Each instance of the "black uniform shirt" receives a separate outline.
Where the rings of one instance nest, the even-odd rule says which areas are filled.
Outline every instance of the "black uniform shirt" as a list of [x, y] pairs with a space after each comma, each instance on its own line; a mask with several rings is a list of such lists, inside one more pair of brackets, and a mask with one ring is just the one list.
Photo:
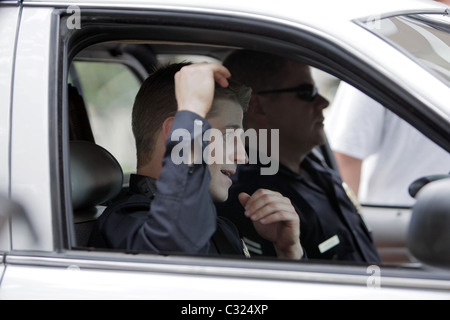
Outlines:
[[334, 171], [324, 167], [312, 157], [307, 157], [302, 164], [302, 168], [307, 171], [312, 178], [313, 182], [300, 175], [293, 172], [286, 167], [280, 164], [280, 171], [275, 175], [260, 175], [260, 165], [240, 165], [234, 182], [230, 190], [229, 201], [217, 205], [219, 215], [223, 215], [231, 219], [238, 228], [251, 253], [271, 256], [275, 256], [273, 245], [259, 236], [244, 214], [244, 210], [236, 199], [239, 192], [246, 192], [250, 194], [261, 188], [277, 191], [290, 199], [300, 218], [300, 240], [308, 259], [342, 260], [372, 263], [381, 261], [371, 235], [360, 215], [342, 187], [342, 182], [338, 174]]
[[[243, 246], [235, 226], [228, 220], [217, 215], [209, 190], [210, 176], [206, 163], [192, 165], [184, 164], [175, 164], [171, 159], [171, 152], [180, 141], [171, 141], [171, 133], [166, 142], [166, 150], [163, 160], [163, 167], [157, 180], [144, 176], [132, 175], [128, 194], [107, 208], [94, 227], [89, 243], [93, 247], [119, 249], [129, 251], [140, 251], [164, 253], [217, 254], [243, 255]], [[171, 132], [177, 128], [188, 129], [191, 139], [195, 139], [194, 121], [202, 121], [202, 133], [211, 127], [206, 120], [192, 112], [182, 111], [177, 113], [173, 122]], [[190, 148], [192, 140], [186, 142]], [[207, 144], [203, 143], [203, 150]]]

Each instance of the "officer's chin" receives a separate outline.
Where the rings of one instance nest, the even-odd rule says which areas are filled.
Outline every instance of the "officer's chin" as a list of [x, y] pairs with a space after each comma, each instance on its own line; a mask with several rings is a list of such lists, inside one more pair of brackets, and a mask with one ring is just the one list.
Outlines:
[[216, 188], [212, 190], [211, 189], [213, 188], [210, 188], [211, 195], [214, 202], [219, 203], [227, 201], [229, 188]]
[[227, 201], [228, 197], [228, 193], [227, 191], [226, 195], [213, 195], [212, 197], [214, 202], [219, 203], [221, 203]]

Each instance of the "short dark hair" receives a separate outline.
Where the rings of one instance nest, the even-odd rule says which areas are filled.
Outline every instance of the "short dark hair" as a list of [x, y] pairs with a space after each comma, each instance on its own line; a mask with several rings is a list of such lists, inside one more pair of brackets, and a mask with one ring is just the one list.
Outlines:
[[284, 57], [273, 54], [258, 51], [248, 50], [236, 50], [227, 56], [223, 64], [230, 72], [233, 78], [247, 86], [251, 87], [253, 91], [271, 90], [274, 82], [275, 82], [279, 79], [281, 80], [285, 73], [285, 68], [287, 64], [288, 60]]
[[[138, 167], [148, 161], [156, 141], [156, 136], [165, 120], [169, 117], [175, 115], [177, 111], [177, 103], [175, 93], [175, 85], [174, 78], [176, 73], [183, 67], [192, 64], [189, 62], [183, 62], [181, 63], [171, 64], [159, 67], [144, 81], [135, 99], [132, 114], [132, 128], [136, 144], [137, 159]], [[240, 85], [230, 80], [230, 84], [226, 89], [216, 85], [214, 100], [218, 98], [226, 98], [235, 99], [240, 105], [245, 113], [251, 96], [251, 89], [247, 87]], [[213, 105], [207, 117], [214, 113], [214, 102]]]

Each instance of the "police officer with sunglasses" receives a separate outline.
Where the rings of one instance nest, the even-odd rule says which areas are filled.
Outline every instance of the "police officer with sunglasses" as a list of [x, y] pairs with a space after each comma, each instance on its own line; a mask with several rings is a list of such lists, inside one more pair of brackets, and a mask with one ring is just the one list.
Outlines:
[[309, 259], [340, 260], [373, 263], [381, 262], [371, 235], [356, 207], [348, 196], [338, 173], [328, 167], [314, 154], [313, 149], [326, 143], [323, 111], [330, 103], [320, 95], [312, 77], [309, 66], [274, 55], [265, 53], [245, 50], [239, 50], [232, 53], [224, 63], [233, 75], [233, 79], [251, 87], [253, 91], [248, 110], [244, 116], [244, 129], [267, 129], [269, 134], [274, 129], [279, 130], [279, 151], [280, 169], [275, 175], [260, 175], [261, 164], [251, 164], [241, 165], [230, 192], [229, 201], [218, 206], [218, 212], [226, 214], [238, 227], [252, 255], [275, 256], [273, 245], [260, 237], [246, 218], [243, 204], [235, 200], [242, 191], [251, 194], [261, 188], [265, 188], [277, 191], [290, 199], [300, 217], [300, 239], [306, 255]]

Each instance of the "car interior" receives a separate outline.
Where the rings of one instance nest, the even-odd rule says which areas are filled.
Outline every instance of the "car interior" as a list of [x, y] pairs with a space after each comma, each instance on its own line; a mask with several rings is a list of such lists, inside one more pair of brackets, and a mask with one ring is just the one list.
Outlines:
[[[220, 62], [236, 48], [231, 48], [201, 45], [155, 43], [149, 44], [130, 44], [122, 42], [108, 42], [89, 47], [82, 51], [74, 58], [70, 72], [70, 80], [68, 86], [69, 127], [71, 184], [72, 192], [72, 204], [74, 212], [75, 239], [76, 247], [86, 247], [92, 226], [108, 204], [127, 190], [127, 183], [130, 174], [133, 170], [124, 172], [120, 163], [104, 146], [99, 145], [96, 141], [89, 116], [90, 112], [83, 96], [83, 85], [80, 80], [84, 76], [77, 73], [76, 66], [79, 62], [91, 64], [94, 69], [96, 63], [119, 64], [126, 66], [128, 72], [133, 73], [139, 81], [143, 82], [148, 74], [158, 65], [181, 61], [199, 62], [206, 61]], [[337, 168], [332, 152], [328, 144], [314, 148], [314, 154], [330, 167]], [[131, 114], [132, 103], [125, 106]], [[119, 119], [125, 127], [132, 124]], [[135, 157], [133, 152], [130, 157]]]
[[[110, 139], [104, 139], [101, 132], [96, 136], [93, 124], [101, 120], [101, 113], [95, 114], [96, 109], [101, 108], [109, 109], [107, 100], [102, 100], [96, 104], [85, 99], [91, 99], [89, 91], [90, 87], [84, 83], [82, 78], [91, 74], [83, 75], [83, 68], [77, 68], [78, 64], [83, 64], [100, 73], [104, 71], [99, 65], [112, 68], [118, 64], [125, 66], [126, 72], [132, 74], [140, 84], [158, 64], [181, 61], [222, 61], [235, 48], [188, 44], [172, 44], [154, 42], [148, 43], [129, 43], [121, 41], [96, 44], [85, 49], [74, 57], [70, 70], [70, 78], [68, 86], [68, 90], [70, 157], [70, 165], [74, 231], [72, 241], [72, 248], [86, 249], [90, 233], [95, 222], [109, 203], [127, 191], [129, 175], [135, 169], [122, 162], [131, 160], [118, 161], [112, 150], [120, 143]], [[314, 154], [321, 159], [324, 164], [332, 168], [337, 169], [330, 147], [326, 144], [313, 150]], [[121, 117], [122, 111], [114, 115], [114, 111], [112, 107], [109, 116], [104, 119], [112, 127], [124, 126], [131, 128], [131, 123], [128, 118]], [[133, 102], [130, 98], [122, 107], [130, 114]], [[104, 87], [114, 80], [109, 77], [104, 79], [99, 79]], [[334, 90], [338, 82], [336, 78], [328, 76], [333, 82], [330, 90]], [[133, 148], [127, 152], [128, 158], [134, 158], [135, 152]], [[127, 88], [124, 83], [121, 90], [126, 92]], [[112, 73], [113, 78], [119, 76]], [[96, 87], [97, 92], [103, 90]], [[112, 138], [107, 134], [107, 138]]]

